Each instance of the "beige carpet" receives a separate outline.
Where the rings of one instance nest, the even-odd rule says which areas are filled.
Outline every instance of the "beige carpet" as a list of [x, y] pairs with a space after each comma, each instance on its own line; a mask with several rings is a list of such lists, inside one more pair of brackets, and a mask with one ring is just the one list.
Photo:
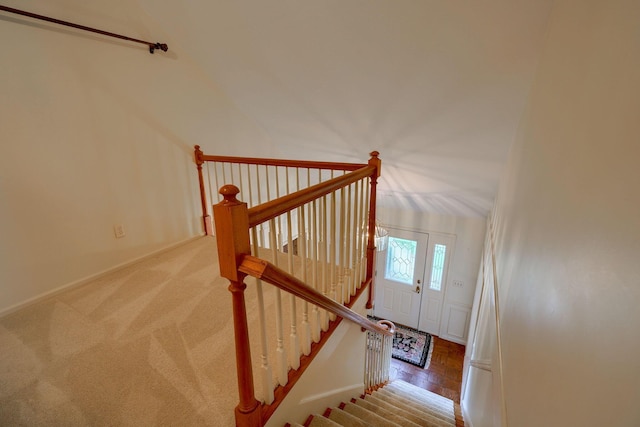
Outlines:
[[[455, 405], [453, 401], [400, 380], [394, 380], [389, 384], [371, 394], [355, 398], [336, 407], [330, 408], [322, 414], [313, 414], [309, 427], [363, 427], [367, 426], [386, 427], [454, 427], [459, 424], [456, 422]], [[293, 426], [301, 427], [300, 423]]]
[[[194, 426], [200, 425], [229, 426], [234, 424], [233, 409], [237, 403], [237, 393], [230, 299], [226, 281], [218, 276], [215, 242], [213, 238], [202, 237], [165, 253], [34, 305], [0, 319], [0, 424], [11, 426], [161, 425]], [[267, 296], [268, 304], [274, 298]]]

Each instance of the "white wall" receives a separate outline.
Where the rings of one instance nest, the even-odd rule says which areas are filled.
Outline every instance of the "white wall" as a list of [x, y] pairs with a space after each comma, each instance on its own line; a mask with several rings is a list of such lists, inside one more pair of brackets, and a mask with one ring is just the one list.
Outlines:
[[[142, 39], [169, 43], [169, 52], [149, 54], [145, 46], [70, 29], [3, 12], [0, 18], [0, 39], [4, 41], [0, 65], [0, 313], [43, 294], [199, 234], [201, 230], [196, 171], [192, 158], [193, 145], [200, 144], [206, 152], [270, 154], [272, 144], [256, 126], [239, 113], [228, 99], [200, 71], [160, 27], [137, 8], [136, 2], [63, 0], [51, 2], [18, 0], [2, 2], [6, 5]], [[116, 223], [125, 226], [126, 238], [116, 240], [112, 229]]]
[[[493, 217], [501, 338], [506, 415], [503, 426], [563, 426], [640, 425], [640, 410], [637, 402], [640, 395], [640, 343], [637, 332], [640, 327], [640, 262], [640, 199], [637, 192], [640, 187], [640, 120], [640, 3], [631, 1], [615, 0], [606, 2], [557, 0], [552, 13], [546, 45], [526, 113], [501, 186]], [[473, 426], [494, 425], [477, 422], [474, 402], [486, 395], [487, 385], [470, 377], [463, 402]]]
[[[473, 300], [486, 225], [486, 219], [478, 217], [461, 217], [449, 216], [417, 211], [397, 209], [384, 206], [378, 206], [377, 217], [385, 226], [423, 232], [455, 235], [455, 241], [453, 257], [450, 261], [445, 298], [442, 312], [443, 318], [442, 337], [447, 339], [465, 344], [466, 336], [462, 338], [446, 335], [446, 324], [451, 308], [463, 312], [470, 313]], [[452, 286], [453, 281], [462, 281], [463, 287]]]

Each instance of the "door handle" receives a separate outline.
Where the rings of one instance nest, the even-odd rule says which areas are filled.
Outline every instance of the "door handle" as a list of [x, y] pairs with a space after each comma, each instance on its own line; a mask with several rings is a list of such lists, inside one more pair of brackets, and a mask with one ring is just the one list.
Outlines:
[[415, 290], [415, 292], [419, 294], [420, 292], [420, 286], [417, 286]]

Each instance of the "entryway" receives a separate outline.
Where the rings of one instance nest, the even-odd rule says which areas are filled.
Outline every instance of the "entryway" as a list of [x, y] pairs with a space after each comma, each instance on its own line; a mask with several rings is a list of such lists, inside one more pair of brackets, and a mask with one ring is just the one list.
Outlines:
[[388, 242], [385, 250], [378, 253], [375, 279], [376, 287], [374, 314], [378, 317], [383, 318], [436, 335], [440, 335], [442, 311], [446, 287], [449, 259], [452, 252], [455, 236], [439, 233], [427, 233], [393, 228], [389, 228]]

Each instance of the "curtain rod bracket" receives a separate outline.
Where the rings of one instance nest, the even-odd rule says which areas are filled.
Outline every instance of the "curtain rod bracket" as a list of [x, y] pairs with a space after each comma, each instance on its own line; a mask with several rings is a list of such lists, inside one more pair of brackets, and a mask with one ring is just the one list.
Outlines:
[[156, 43], [152, 45], [150, 43], [149, 48], [149, 50], [151, 54], [154, 54], [155, 49], [159, 49], [165, 52], [168, 51], [168, 45], [163, 43]]

